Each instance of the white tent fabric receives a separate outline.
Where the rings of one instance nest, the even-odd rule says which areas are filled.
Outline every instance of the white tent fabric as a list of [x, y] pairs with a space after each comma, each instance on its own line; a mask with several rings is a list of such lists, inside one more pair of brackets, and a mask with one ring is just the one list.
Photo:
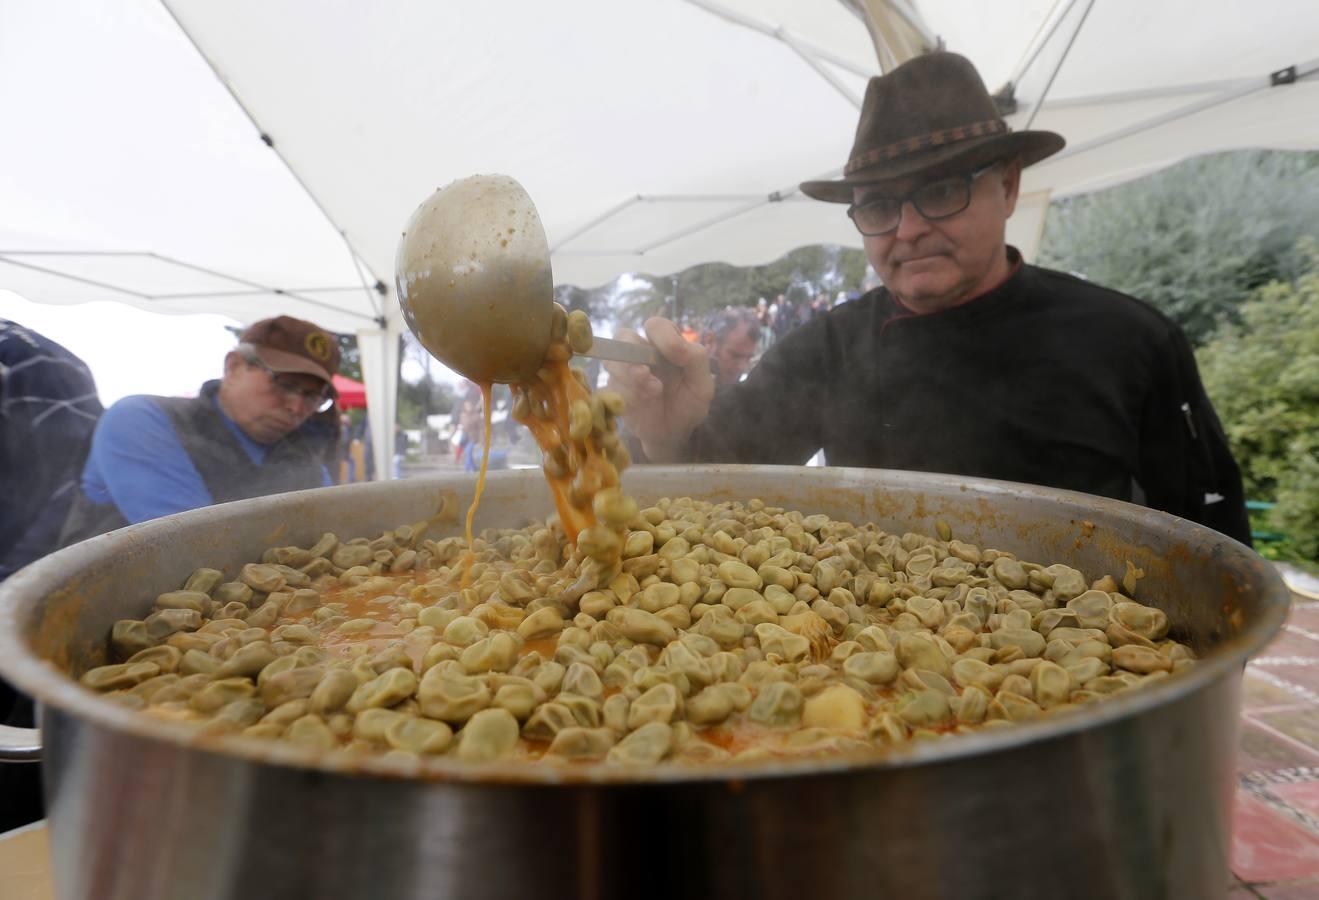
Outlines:
[[1012, 82], [1013, 126], [1054, 128], [1069, 138], [1069, 149], [1029, 171], [1009, 235], [1029, 256], [1036, 247], [1050, 199], [1136, 177], [1191, 155], [1238, 147], [1319, 148], [1319, 11], [1310, 0], [1015, 0], [587, 0], [475, 2], [316, 0], [206, 2], [202, 0], [12, 0], [0, 7], [0, 120], [20, 129], [0, 144], [0, 286], [50, 303], [115, 298], [153, 310], [224, 312], [246, 322], [280, 310], [360, 334], [379, 472], [389, 472], [399, 319], [391, 282], [396, 239], [409, 214], [435, 187], [471, 173], [499, 171], [519, 178], [540, 207], [554, 252], [555, 281], [593, 287], [625, 272], [667, 274], [701, 262], [764, 263], [797, 246], [823, 242], [860, 245], [839, 207], [803, 200], [797, 182], [838, 172], [846, 157], [866, 77], [938, 44], [972, 57], [992, 90]]

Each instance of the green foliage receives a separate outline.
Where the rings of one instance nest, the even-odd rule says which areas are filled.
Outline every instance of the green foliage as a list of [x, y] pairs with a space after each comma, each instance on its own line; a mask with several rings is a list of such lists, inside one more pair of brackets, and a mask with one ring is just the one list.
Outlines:
[[448, 384], [435, 380], [428, 374], [415, 382], [409, 382], [404, 379], [399, 379], [397, 405], [397, 423], [403, 427], [412, 428], [425, 427], [426, 416], [448, 413], [454, 411], [455, 401], [453, 390]]
[[349, 334], [335, 334], [341, 354], [341, 359], [338, 374], [356, 381], [362, 382], [360, 353], [356, 336]]
[[1268, 512], [1267, 528], [1287, 534], [1287, 544], [1273, 550], [1304, 559], [1319, 560], [1319, 243], [1304, 239], [1296, 250], [1306, 269], [1290, 283], [1272, 283], [1258, 290], [1237, 311], [1239, 321], [1226, 323], [1200, 351], [1198, 357], [1204, 383], [1226, 429], [1232, 450], [1241, 466], [1248, 496], [1276, 500], [1277, 506]]
[[1151, 176], [1096, 193], [1060, 200], [1050, 208], [1039, 256], [1040, 265], [1071, 272], [1153, 303], [1181, 326], [1195, 345], [1209, 338], [1220, 320], [1233, 320], [1238, 307], [1254, 289], [1275, 280], [1291, 281], [1305, 265], [1295, 248], [1300, 237], [1319, 234], [1319, 155], [1248, 150], [1192, 159]]

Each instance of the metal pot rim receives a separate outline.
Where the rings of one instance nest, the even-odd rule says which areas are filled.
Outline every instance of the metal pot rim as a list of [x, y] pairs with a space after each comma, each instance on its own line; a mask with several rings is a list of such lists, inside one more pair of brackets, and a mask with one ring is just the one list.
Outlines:
[[[1137, 716], [1190, 695], [1223, 678], [1238, 676], [1248, 657], [1258, 651], [1284, 623], [1290, 594], [1277, 571], [1249, 548], [1203, 526], [1152, 509], [1086, 494], [996, 480], [893, 470], [723, 465], [651, 467], [650, 472], [715, 475], [752, 469], [766, 476], [809, 478], [827, 486], [841, 473], [863, 473], [878, 484], [915, 487], [953, 484], [982, 496], [1013, 494], [1047, 500], [1080, 517], [1091, 511], [1115, 514], [1146, 530], [1171, 529], [1216, 546], [1218, 561], [1255, 575], [1266, 587], [1262, 614], [1191, 669], [1156, 685], [1040, 721], [987, 730], [945, 741], [912, 743], [877, 754], [756, 762], [652, 767], [637, 771], [598, 763], [551, 766], [516, 763], [471, 764], [444, 757], [412, 761], [335, 752], [319, 753], [272, 741], [229, 735], [201, 735], [188, 725], [155, 719], [98, 698], [34, 652], [20, 637], [20, 595], [44, 595], [43, 587], [62, 583], [73, 560], [108, 558], [116, 551], [199, 521], [208, 521], [284, 504], [286, 495], [275, 495], [189, 511], [122, 529], [59, 551], [27, 567], [0, 585], [0, 673], [43, 704], [113, 731], [203, 752], [221, 753], [245, 761], [322, 772], [328, 775], [435, 781], [477, 786], [551, 786], [673, 784], [719, 781], [733, 782], [890, 769], [955, 762], [966, 758], [1005, 752]], [[299, 492], [300, 499], [330, 491], [361, 493], [366, 498], [401, 482], [380, 482]], [[491, 473], [492, 483], [540, 477], [538, 470]]]

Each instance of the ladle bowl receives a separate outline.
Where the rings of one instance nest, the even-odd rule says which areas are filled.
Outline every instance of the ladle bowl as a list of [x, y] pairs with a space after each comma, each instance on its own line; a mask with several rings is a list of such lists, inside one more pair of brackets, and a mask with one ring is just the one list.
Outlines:
[[543, 362], [550, 341], [553, 306], [553, 283], [547, 238], [535, 205], [518, 181], [506, 175], [474, 175], [438, 189], [414, 212], [400, 241], [396, 259], [396, 281], [399, 300], [406, 323], [425, 348], [441, 362], [477, 383], [517, 383], [531, 378]]
[[[520, 383], [529, 380], [542, 365], [550, 342], [553, 311], [553, 280], [549, 248], [540, 216], [527, 191], [514, 179], [505, 175], [473, 175], [438, 189], [414, 212], [401, 239], [396, 258], [396, 286], [405, 321], [424, 347], [439, 361], [477, 383]], [[660, 358], [652, 346], [598, 338], [585, 356], [657, 366]]]

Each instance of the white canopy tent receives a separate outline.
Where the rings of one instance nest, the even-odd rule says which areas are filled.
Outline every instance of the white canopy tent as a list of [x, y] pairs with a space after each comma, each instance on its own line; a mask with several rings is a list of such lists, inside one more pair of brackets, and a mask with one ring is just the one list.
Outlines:
[[390, 471], [400, 318], [391, 283], [396, 238], [410, 213], [436, 186], [475, 172], [504, 172], [520, 179], [539, 206], [553, 248], [556, 282], [594, 286], [625, 272], [670, 273], [701, 262], [764, 263], [797, 246], [825, 242], [860, 245], [841, 209], [801, 198], [798, 181], [837, 174], [846, 158], [866, 77], [935, 45], [973, 58], [992, 90], [1012, 82], [1013, 127], [1051, 127], [1069, 137], [1069, 149], [1029, 171], [1011, 238], [1031, 255], [1050, 199], [1135, 177], [1194, 154], [1238, 147], [1319, 148], [1319, 14], [1311, 0], [1056, 0], [591, 0], [468, 2], [188, 0], [14, 0], [0, 8], [0, 120], [17, 129], [0, 143], [0, 285], [34, 300], [68, 304], [109, 297], [161, 312], [224, 312], [244, 322], [284, 311], [359, 335], [379, 472]]

